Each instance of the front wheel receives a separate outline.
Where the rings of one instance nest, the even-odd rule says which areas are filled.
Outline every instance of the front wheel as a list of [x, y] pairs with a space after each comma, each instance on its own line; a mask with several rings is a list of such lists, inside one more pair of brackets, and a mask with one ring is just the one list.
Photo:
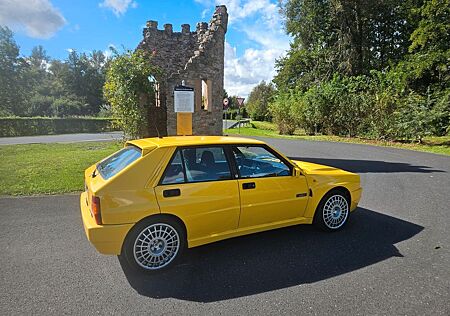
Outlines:
[[144, 221], [136, 225], [129, 234], [126, 239], [120, 256], [125, 258], [127, 263], [133, 268], [145, 272], [154, 272], [162, 270], [172, 266], [181, 255], [186, 246], [186, 239], [184, 230], [178, 222], [169, 218], [160, 218], [156, 217]]
[[335, 231], [341, 229], [346, 223], [348, 219], [350, 211], [349, 200], [347, 196], [343, 191], [339, 190], [332, 190], [325, 195], [320, 202], [316, 210], [314, 218], [314, 224], [320, 228], [327, 231]]

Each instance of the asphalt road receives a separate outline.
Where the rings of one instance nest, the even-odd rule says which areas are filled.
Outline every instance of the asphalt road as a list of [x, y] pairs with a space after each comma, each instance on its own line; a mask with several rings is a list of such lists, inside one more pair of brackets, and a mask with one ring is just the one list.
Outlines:
[[[74, 143], [79, 142], [100, 141], [104, 141], [119, 140], [123, 138], [123, 132], [108, 132], [106, 133], [85, 133], [71, 134], [49, 135], [30, 136], [14, 137], [0, 137], [0, 145], [30, 144], [33, 143]], [[229, 127], [237, 121], [231, 120], [223, 121], [223, 130]]]
[[74, 143], [78, 142], [101, 141], [105, 141], [120, 140], [123, 136], [123, 132], [109, 132], [105, 133], [85, 133], [71, 134], [49, 135], [30, 136], [12, 137], [0, 137], [0, 145], [30, 144], [35, 143]]
[[0, 292], [0, 310], [2, 314], [185, 314], [196, 315], [215, 314], [238, 315], [244, 314], [263, 315], [269, 314], [364, 315], [450, 315], [450, 157], [397, 149], [351, 144], [270, 139], [269, 142], [290, 156], [340, 167], [361, 174], [364, 191], [360, 207], [344, 230], [336, 233], [323, 233], [310, 226], [298, 226], [224, 241], [189, 250], [180, 265], [166, 273], [154, 276], [138, 276], [122, 267], [117, 257], [99, 255], [84, 237], [76, 195], [61, 196], [0, 199]]

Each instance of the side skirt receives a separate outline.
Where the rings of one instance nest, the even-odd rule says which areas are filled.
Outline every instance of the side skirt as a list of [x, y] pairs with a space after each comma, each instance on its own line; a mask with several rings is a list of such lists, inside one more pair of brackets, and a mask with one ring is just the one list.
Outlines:
[[225, 232], [191, 240], [188, 240], [188, 248], [191, 248], [214, 242], [226, 239], [242, 236], [254, 233], [266, 231], [285, 227], [292, 226], [300, 224], [312, 224], [313, 219], [309, 218], [301, 217], [296, 219], [277, 222], [269, 224], [254, 226], [227, 231]]

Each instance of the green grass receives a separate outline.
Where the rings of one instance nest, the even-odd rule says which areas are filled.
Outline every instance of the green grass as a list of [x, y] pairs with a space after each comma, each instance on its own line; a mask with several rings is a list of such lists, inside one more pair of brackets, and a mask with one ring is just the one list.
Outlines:
[[[88, 142], [86, 143], [64, 144], [37, 144], [0, 146], [0, 195], [18, 195], [51, 194], [74, 192], [83, 190], [83, 184], [84, 170], [91, 165], [121, 148], [123, 144], [112, 142]], [[396, 142], [386, 142], [353, 138], [348, 138], [322, 135], [318, 136], [308, 136], [298, 130], [294, 135], [279, 135], [274, 124], [266, 122], [253, 122], [253, 127], [241, 128], [240, 135], [324, 141], [331, 141], [368, 144], [372, 145], [396, 147], [421, 151], [450, 155], [450, 136], [440, 137], [429, 137], [424, 139], [424, 144], [420, 144]], [[238, 129], [229, 129], [226, 133], [237, 135]]]
[[[435, 153], [439, 154], [450, 155], [450, 136], [436, 137], [425, 137], [422, 144], [397, 141], [399, 142], [373, 140], [358, 138], [353, 138], [324, 135], [317, 135], [313, 136], [305, 135], [304, 131], [300, 130], [295, 131], [294, 135], [280, 135], [274, 123], [264, 122], [252, 121], [252, 127], [245, 127], [240, 129], [240, 135], [247, 136], [253, 136], [277, 138], [306, 140], [319, 141], [327, 141], [353, 143], [399, 148], [419, 151]], [[238, 128], [225, 130], [225, 134], [238, 135]]]
[[0, 169], [0, 195], [24, 195], [65, 193], [79, 191], [83, 190], [84, 182], [84, 170], [91, 165], [122, 147], [122, 144], [114, 142], [89, 142], [85, 143], [63, 144], [37, 144], [0, 146], [0, 156], [1, 160]]

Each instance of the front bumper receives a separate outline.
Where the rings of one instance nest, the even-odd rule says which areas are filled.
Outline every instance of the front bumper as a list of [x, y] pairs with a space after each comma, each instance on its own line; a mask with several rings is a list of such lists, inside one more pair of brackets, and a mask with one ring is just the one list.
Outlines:
[[362, 192], [362, 188], [360, 188], [351, 192], [351, 204], [350, 211], [354, 211], [356, 209], [361, 198]]
[[97, 225], [93, 217], [92, 217], [88, 206], [86, 202], [87, 193], [83, 192], [80, 197], [80, 206], [83, 224], [86, 235], [88, 239], [100, 253], [104, 254], [119, 255], [121, 252], [122, 245], [128, 232], [132, 228], [133, 224], [107, 225]]

